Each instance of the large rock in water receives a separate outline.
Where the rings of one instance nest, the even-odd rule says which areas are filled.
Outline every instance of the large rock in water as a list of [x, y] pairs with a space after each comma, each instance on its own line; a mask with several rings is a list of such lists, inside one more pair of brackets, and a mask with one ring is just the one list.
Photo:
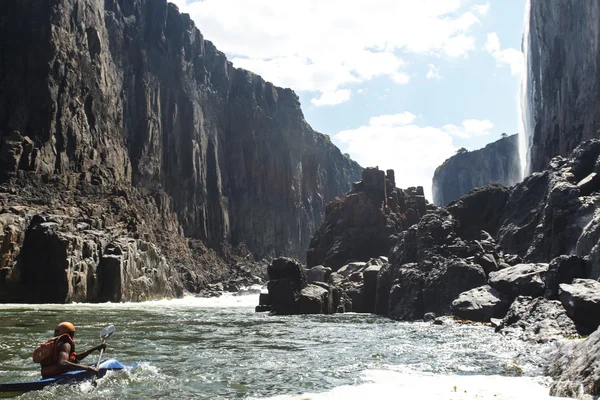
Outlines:
[[521, 169], [518, 146], [518, 135], [515, 134], [489, 144], [482, 149], [454, 155], [436, 169], [433, 178], [433, 203], [438, 206], [445, 206], [469, 193], [473, 189], [495, 183], [511, 186], [521, 181]]
[[600, 324], [600, 282], [586, 279], [575, 279], [572, 284], [561, 284], [559, 287], [559, 297], [561, 302], [566, 310], [568, 315], [581, 327], [584, 334], [588, 334], [596, 330]]
[[555, 396], [579, 398], [582, 393], [596, 397], [600, 395], [600, 330], [597, 330], [585, 340], [572, 340], [564, 343], [560, 348], [552, 360], [548, 364], [547, 373], [555, 379], [550, 389], [550, 395]]
[[[308, 286], [306, 270], [297, 260], [282, 257], [274, 260], [268, 268], [269, 281], [267, 287], [271, 299], [272, 313], [281, 315], [294, 314], [299, 313], [298, 303], [302, 291]], [[308, 307], [313, 307], [313, 301], [306, 301]], [[315, 293], [311, 291], [307, 296]], [[318, 293], [316, 297], [321, 296]]]
[[[189, 289], [228, 273], [226, 262], [206, 249], [206, 245], [223, 253], [243, 242], [256, 257], [283, 254], [304, 258], [312, 234], [322, 219], [327, 202], [351, 189], [351, 183], [360, 179], [361, 167], [343, 155], [325, 136], [311, 129], [303, 117], [298, 98], [291, 90], [278, 88], [250, 72], [234, 68], [222, 52], [203, 36], [188, 16], [164, 0], [102, 1], [54, 0], [42, 2], [6, 0], [0, 10], [0, 38], [18, 37], [20, 40], [0, 40], [0, 57], [11, 62], [2, 66], [0, 76], [0, 176], [2, 207], [27, 206], [47, 206], [47, 211], [60, 216], [63, 206], [81, 209], [80, 223], [88, 223], [99, 216], [85, 204], [99, 204], [109, 197], [128, 200], [131, 211], [125, 218], [110, 207], [102, 207], [109, 224], [98, 229], [104, 234], [138, 240], [146, 237], [159, 248], [179, 280], [190, 281]], [[3, 272], [16, 294], [36, 291], [17, 279], [20, 267], [18, 259]], [[151, 207], [156, 209], [156, 222], [149, 218]], [[86, 240], [78, 231], [72, 234]]]
[[521, 331], [521, 337], [525, 340], [536, 342], [547, 342], [577, 335], [577, 330], [575, 324], [567, 315], [564, 309], [558, 301], [548, 300], [540, 297], [535, 299], [529, 297], [519, 296], [512, 304], [498, 329], [501, 330], [508, 327], [519, 328]]
[[556, 155], [566, 156], [582, 142], [586, 139], [598, 137], [600, 130], [600, 89], [598, 85], [600, 48], [598, 44], [600, 40], [600, 5], [595, 1], [587, 1], [531, 0], [528, 34], [524, 39], [524, 48], [527, 59], [527, 92], [528, 103], [524, 112], [529, 126], [525, 129], [531, 132], [530, 145], [531, 171], [540, 171], [545, 169], [549, 161]]
[[511, 305], [509, 297], [487, 285], [461, 293], [457, 299], [452, 302], [452, 306], [453, 314], [458, 317], [474, 321], [484, 322], [488, 322], [493, 318], [504, 318]]

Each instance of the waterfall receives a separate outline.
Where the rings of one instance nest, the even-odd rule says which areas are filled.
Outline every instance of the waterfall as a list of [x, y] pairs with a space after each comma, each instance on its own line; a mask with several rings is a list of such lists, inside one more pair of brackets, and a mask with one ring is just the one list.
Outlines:
[[530, 48], [529, 50], [530, 38], [531, 10], [531, 0], [527, 0], [525, 9], [524, 26], [524, 30], [522, 42], [522, 50], [524, 58], [524, 66], [521, 86], [519, 116], [520, 114], [519, 145], [519, 156], [521, 164], [521, 180], [528, 176], [531, 172], [530, 151], [533, 134], [532, 86], [534, 81], [531, 76], [530, 55]]

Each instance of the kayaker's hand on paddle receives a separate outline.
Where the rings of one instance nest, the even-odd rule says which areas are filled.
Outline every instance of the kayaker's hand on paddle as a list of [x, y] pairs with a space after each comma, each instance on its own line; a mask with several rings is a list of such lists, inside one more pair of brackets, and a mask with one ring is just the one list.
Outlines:
[[105, 351], [107, 348], [107, 347], [106, 343], [101, 343], [103, 344], [100, 344], [94, 348], [94, 349], [98, 351], [103, 350]]
[[87, 368], [87, 371], [90, 372], [95, 375], [98, 375], [99, 371], [99, 369], [95, 368], [90, 366], [90, 367]]

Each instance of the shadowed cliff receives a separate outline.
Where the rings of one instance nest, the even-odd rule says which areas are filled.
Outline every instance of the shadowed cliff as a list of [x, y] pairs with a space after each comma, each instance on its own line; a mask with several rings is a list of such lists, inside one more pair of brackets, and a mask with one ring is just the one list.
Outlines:
[[[361, 167], [347, 158], [323, 135], [312, 130], [303, 117], [298, 98], [290, 89], [277, 88], [253, 73], [233, 67], [211, 42], [205, 40], [187, 14], [180, 14], [177, 7], [162, 0], [116, 0], [96, 1], [58, 0], [5, 0], [0, 13], [0, 182], [23, 185], [27, 173], [65, 191], [77, 190], [79, 194], [115, 195], [117, 187], [127, 191], [131, 186], [173, 225], [165, 229], [165, 242], [185, 242], [184, 237], [198, 240], [215, 249], [244, 243], [258, 257], [284, 254], [303, 257], [313, 231], [320, 225], [327, 202], [349, 190], [352, 182], [360, 179]], [[136, 230], [156, 234], [160, 229], [147, 212]], [[2, 200], [6, 207], [20, 204], [18, 191]], [[162, 247], [168, 258], [177, 259], [178, 246]], [[21, 258], [13, 254], [10, 268], [17, 266]], [[119, 234], [131, 236], [131, 229]], [[135, 203], [130, 211], [136, 215]]]

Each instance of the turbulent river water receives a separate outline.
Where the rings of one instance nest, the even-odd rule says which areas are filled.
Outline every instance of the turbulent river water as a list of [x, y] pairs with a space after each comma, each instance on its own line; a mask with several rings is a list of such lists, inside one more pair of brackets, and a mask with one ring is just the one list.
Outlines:
[[[141, 366], [129, 372], [112, 372], [100, 380], [96, 389], [88, 381], [77, 385], [48, 388], [43, 391], [21, 395], [25, 399], [78, 398], [179, 399], [400, 399], [548, 399], [547, 380], [542, 377], [542, 365], [552, 345], [535, 345], [502, 335], [485, 326], [467, 326], [448, 321], [443, 325], [395, 322], [386, 318], [355, 314], [318, 315], [275, 317], [253, 311], [259, 295], [225, 296], [214, 299], [189, 298], [141, 303], [109, 304], [31, 305], [0, 305], [0, 382], [35, 380], [39, 378], [39, 367], [31, 361], [32, 350], [51, 334], [56, 321], [69, 320], [77, 325], [76, 342], [80, 351], [97, 343], [99, 333], [107, 324], [114, 324], [117, 332], [110, 338], [107, 357], [115, 357], [125, 364], [143, 361]], [[94, 362], [95, 355], [87, 359]]]

